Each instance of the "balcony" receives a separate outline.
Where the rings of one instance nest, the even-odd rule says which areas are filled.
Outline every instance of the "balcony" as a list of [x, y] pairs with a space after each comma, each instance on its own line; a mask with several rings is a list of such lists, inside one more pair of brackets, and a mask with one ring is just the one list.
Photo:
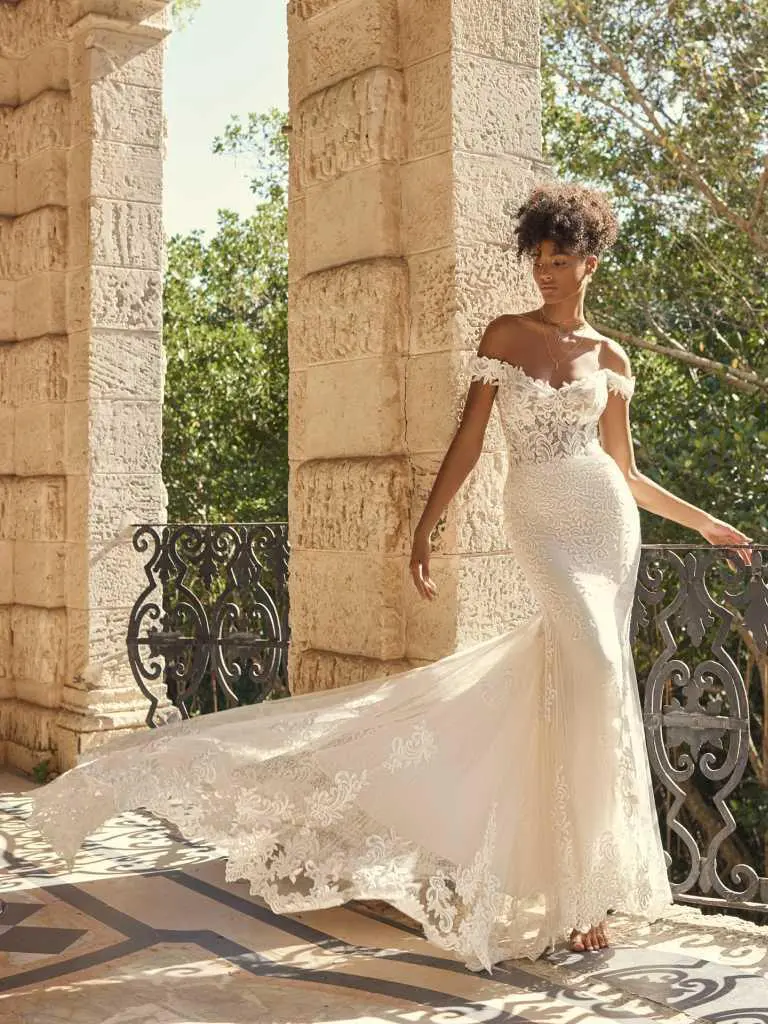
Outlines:
[[[184, 841], [146, 813], [132, 813], [113, 820], [90, 839], [70, 875], [25, 823], [30, 782], [4, 776], [0, 803], [6, 867], [0, 886], [8, 906], [0, 922], [0, 993], [8, 1022], [43, 1024], [57, 1020], [106, 1024], [152, 1021], [312, 1022], [317, 1021], [624, 1021], [645, 1019], [749, 1024], [768, 1020], [768, 976], [765, 779], [768, 618], [766, 547], [759, 547], [750, 568], [728, 561], [727, 552], [707, 546], [646, 545], [643, 552], [632, 622], [632, 637], [661, 826], [677, 903], [673, 917], [649, 926], [620, 913], [611, 916], [611, 948], [578, 954], [561, 947], [535, 961], [508, 961], [488, 976], [471, 973], [424, 940], [414, 923], [385, 905], [357, 902], [333, 909], [277, 917], [242, 884], [227, 884], [216, 850]], [[147, 586], [136, 602], [128, 630], [128, 652], [137, 682], [148, 697], [147, 723], [156, 726], [170, 715], [196, 715], [254, 700], [279, 699], [286, 691], [288, 545], [285, 524], [141, 527], [133, 543], [144, 560]], [[171, 704], [159, 703], [153, 683], [165, 681]]]
[[[680, 902], [751, 912], [768, 921], [768, 720], [768, 546], [758, 546], [751, 567], [733, 561], [733, 552], [708, 545], [643, 545], [630, 633], [643, 700], [646, 737], [673, 886]], [[143, 557], [148, 585], [137, 601], [130, 620], [127, 644], [134, 677], [148, 700], [147, 723], [156, 727], [163, 719], [154, 685], [162, 672], [169, 699], [183, 717], [287, 695], [288, 561], [287, 523], [140, 525], [134, 534], [134, 547]]]

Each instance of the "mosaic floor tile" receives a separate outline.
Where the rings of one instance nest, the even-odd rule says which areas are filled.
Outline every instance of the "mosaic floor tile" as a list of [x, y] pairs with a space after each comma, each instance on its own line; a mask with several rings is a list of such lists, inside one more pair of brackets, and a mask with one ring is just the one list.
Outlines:
[[511, 961], [496, 967], [492, 977], [468, 971], [449, 954], [425, 941], [418, 926], [382, 905], [362, 903], [292, 915], [276, 915], [242, 883], [226, 883], [222, 859], [210, 847], [187, 845], [148, 815], [131, 813], [111, 822], [90, 840], [71, 873], [26, 824], [29, 787], [0, 779], [0, 850], [5, 850], [0, 892], [8, 902], [6, 917], [0, 917], [0, 1020], [5, 1024], [253, 1024], [434, 1024], [448, 1020], [471, 1024], [662, 1024], [753, 1024], [767, 1020], [768, 929], [730, 931], [681, 910], [680, 919], [649, 925], [621, 915], [613, 916], [612, 947], [597, 954], [575, 954], [563, 948], [536, 961]]
[[[735, 1024], [754, 1020], [750, 1015], [760, 1012], [768, 1020], [768, 974], [758, 969], [724, 965], [701, 956], [696, 957], [649, 947], [628, 949], [618, 948], [601, 953], [601, 963], [589, 969], [589, 977], [593, 980], [666, 1006], [700, 1021], [716, 1021], [720, 1024]], [[567, 954], [553, 959], [565, 971], [577, 971], [583, 981], [584, 969]]]

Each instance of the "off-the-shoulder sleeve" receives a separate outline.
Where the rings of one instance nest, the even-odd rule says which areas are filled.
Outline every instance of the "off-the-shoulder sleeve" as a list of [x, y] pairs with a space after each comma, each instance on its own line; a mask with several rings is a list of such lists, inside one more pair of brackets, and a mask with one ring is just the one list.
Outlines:
[[627, 400], [631, 398], [635, 389], [635, 376], [628, 377], [609, 368], [605, 368], [608, 389], [614, 391]]
[[481, 380], [485, 383], [499, 384], [503, 381], [505, 368], [503, 361], [495, 358], [475, 353], [470, 360], [468, 367], [469, 380]]

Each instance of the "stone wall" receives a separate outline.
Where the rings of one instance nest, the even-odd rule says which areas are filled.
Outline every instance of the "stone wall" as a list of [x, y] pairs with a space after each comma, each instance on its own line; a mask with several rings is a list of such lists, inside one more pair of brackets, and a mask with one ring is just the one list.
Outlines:
[[289, 5], [289, 80], [292, 136], [289, 241], [291, 648], [289, 671], [293, 692], [330, 687], [425, 663], [525, 619], [533, 609], [532, 598], [511, 555], [502, 530], [501, 489], [507, 465], [495, 410], [480, 461], [452, 503], [433, 540], [432, 572], [441, 593], [436, 602], [423, 602], [413, 586], [408, 566], [412, 534], [460, 415], [467, 384], [463, 371], [490, 318], [538, 303], [532, 283], [523, 277], [510, 247], [515, 210], [535, 182], [550, 175], [541, 155], [538, 0], [294, 0]]
[[0, 4], [0, 742], [6, 762], [29, 770], [45, 759], [60, 770], [73, 764], [79, 752], [114, 729], [140, 725], [146, 710], [126, 663], [125, 644], [128, 611], [142, 585], [140, 562], [128, 543], [130, 522], [160, 520], [164, 513], [164, 493], [160, 478], [162, 385], [161, 312], [162, 53], [166, 0], [8, 0]]

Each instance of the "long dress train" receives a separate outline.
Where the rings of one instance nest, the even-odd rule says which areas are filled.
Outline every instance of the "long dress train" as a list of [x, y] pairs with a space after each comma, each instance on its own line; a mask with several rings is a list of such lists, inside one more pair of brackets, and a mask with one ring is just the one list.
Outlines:
[[635, 380], [603, 368], [557, 389], [505, 361], [473, 354], [468, 376], [495, 385], [508, 452], [503, 514], [507, 536], [537, 601], [536, 613], [519, 626], [422, 667], [350, 686], [239, 708], [121, 737], [83, 755], [77, 766], [37, 792], [30, 821], [70, 863], [87, 834], [118, 813], [142, 807], [176, 824], [185, 836], [213, 843], [226, 857], [226, 880], [243, 880], [278, 913], [336, 906], [352, 899], [383, 899], [420, 922], [427, 937], [477, 971], [507, 958], [536, 957], [576, 927], [585, 932], [612, 908], [653, 920], [664, 917], [673, 902], [655, 809], [628, 629], [640, 554], [639, 512], [621, 470], [599, 444], [598, 421], [612, 389], [629, 402]]

